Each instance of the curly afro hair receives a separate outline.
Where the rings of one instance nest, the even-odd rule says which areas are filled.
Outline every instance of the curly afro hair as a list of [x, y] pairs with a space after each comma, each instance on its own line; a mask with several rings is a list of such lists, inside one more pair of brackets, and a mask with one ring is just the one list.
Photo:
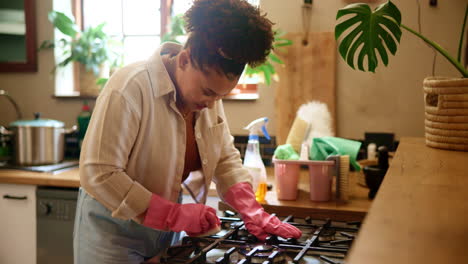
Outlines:
[[246, 64], [254, 67], [263, 63], [272, 48], [272, 43], [274, 38], [272, 28], [273, 23], [262, 14], [258, 8], [254, 7], [244, 0], [195, 0], [193, 6], [185, 13], [184, 18], [186, 21], [186, 29], [189, 34], [185, 47], [190, 49], [191, 59], [195, 66], [202, 70], [206, 67], [213, 68], [229, 77], [232, 75], [235, 77], [240, 76]]

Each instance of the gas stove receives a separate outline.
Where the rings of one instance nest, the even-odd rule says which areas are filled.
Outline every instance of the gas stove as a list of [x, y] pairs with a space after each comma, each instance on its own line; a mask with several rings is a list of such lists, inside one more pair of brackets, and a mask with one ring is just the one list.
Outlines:
[[160, 263], [169, 263], [173, 264], [186, 263], [229, 264], [233, 263], [246, 264], [259, 264], [322, 263], [340, 264], [344, 262], [345, 256], [357, 235], [361, 222], [345, 222], [307, 218], [296, 218], [289, 216], [281, 220], [298, 228], [303, 232], [300, 239], [286, 239], [275, 236], [268, 237], [265, 242], [258, 241], [254, 236], [248, 232], [240, 218], [232, 217], [221, 217], [221, 231], [214, 235], [203, 237], [184, 237], [180, 245], [170, 247], [160, 259]]

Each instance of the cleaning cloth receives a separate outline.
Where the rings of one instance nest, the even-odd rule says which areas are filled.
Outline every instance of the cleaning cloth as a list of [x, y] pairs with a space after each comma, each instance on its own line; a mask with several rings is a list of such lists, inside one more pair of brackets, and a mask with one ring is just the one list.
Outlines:
[[292, 146], [291, 144], [283, 144], [285, 145], [281, 145], [276, 148], [274, 154], [277, 159], [286, 160], [299, 160], [299, 156]]
[[349, 155], [351, 164], [356, 171], [360, 171], [361, 168], [359, 164], [357, 163], [356, 158], [362, 143], [358, 141], [351, 140], [335, 137], [322, 137], [318, 138], [314, 138], [312, 141], [312, 146], [310, 149], [310, 160], [326, 160], [329, 155]]

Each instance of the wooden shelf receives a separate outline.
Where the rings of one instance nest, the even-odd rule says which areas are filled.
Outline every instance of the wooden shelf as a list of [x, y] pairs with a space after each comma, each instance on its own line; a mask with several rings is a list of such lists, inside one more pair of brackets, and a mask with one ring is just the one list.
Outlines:
[[26, 28], [24, 23], [20, 24], [21, 23], [12, 23], [0, 22], [0, 34], [19, 35], [25, 35], [26, 31]]
[[26, 31], [26, 26], [24, 16], [24, 11], [22, 10], [6, 9], [0, 9], [0, 34], [21, 35], [25, 35]]

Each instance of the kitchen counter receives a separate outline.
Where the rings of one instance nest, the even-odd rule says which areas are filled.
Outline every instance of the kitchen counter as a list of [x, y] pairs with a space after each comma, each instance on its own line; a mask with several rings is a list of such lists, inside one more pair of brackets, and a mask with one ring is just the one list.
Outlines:
[[80, 187], [79, 174], [79, 168], [73, 168], [64, 171], [52, 173], [44, 172], [34, 172], [21, 170], [7, 169], [0, 169], [0, 183], [22, 184], [37, 185], [45, 186], [64, 187]]
[[[284, 216], [293, 215], [297, 217], [305, 217], [310, 216], [313, 218], [324, 219], [329, 218], [334, 220], [347, 221], [362, 221], [366, 214], [372, 201], [368, 199], [368, 193], [369, 189], [358, 184], [359, 173], [355, 172], [350, 173], [349, 183], [350, 189], [350, 196], [348, 201], [340, 201], [334, 198], [327, 202], [314, 202], [309, 199], [309, 173], [307, 169], [301, 169], [298, 187], [298, 195], [296, 201], [284, 201], [278, 200], [274, 188], [274, 169], [271, 167], [267, 167], [268, 182], [273, 185], [273, 190], [269, 191], [265, 197], [265, 201], [262, 205], [268, 213], [274, 213], [279, 216]], [[222, 202], [219, 202], [219, 210], [233, 210], [229, 206]], [[333, 190], [333, 198], [334, 196], [334, 188]]]
[[364, 223], [348, 257], [348, 264], [422, 263], [426, 264], [437, 263], [468, 263], [468, 252], [465, 247], [468, 236], [468, 152], [450, 151], [431, 148], [426, 146], [423, 138], [403, 138], [400, 142], [398, 149], [377, 195], [368, 213]]
[[[8, 169], [0, 169], [0, 183], [23, 184], [43, 186], [64, 187], [80, 187], [79, 168], [74, 168], [70, 169], [66, 169], [62, 171], [54, 172], [35, 172], [22, 170]], [[217, 192], [213, 183], [212, 184], [208, 193], [209, 196], [217, 196]], [[184, 188], [184, 194], [188, 194], [188, 193]]]
[[[350, 173], [350, 183], [351, 191], [350, 200], [346, 202], [339, 201], [334, 199], [328, 202], [314, 202], [309, 200], [309, 175], [308, 170], [304, 169], [300, 173], [298, 199], [295, 201], [281, 201], [277, 199], [275, 189], [267, 192], [266, 198], [266, 203], [262, 204], [266, 211], [271, 213], [275, 213], [282, 216], [292, 214], [298, 217], [312, 216], [316, 218], [331, 218], [336, 220], [351, 221], [359, 221], [363, 219], [370, 206], [371, 202], [367, 197], [368, 189], [357, 184], [358, 173]], [[0, 170], [0, 183], [25, 184], [43, 186], [68, 187], [80, 187], [78, 168], [74, 168], [57, 173], [46, 173], [17, 170], [4, 169]], [[267, 167], [268, 181], [274, 185], [274, 171], [273, 167]], [[218, 196], [213, 182], [209, 191], [209, 196]], [[220, 210], [231, 209], [221, 201], [218, 206]]]

